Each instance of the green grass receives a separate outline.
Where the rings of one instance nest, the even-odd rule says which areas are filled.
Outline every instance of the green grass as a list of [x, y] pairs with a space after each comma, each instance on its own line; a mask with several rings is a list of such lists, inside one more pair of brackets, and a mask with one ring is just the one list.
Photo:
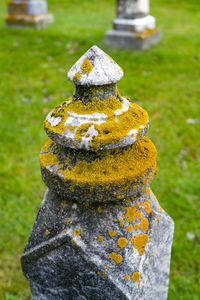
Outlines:
[[[151, 1], [151, 12], [157, 19], [158, 24], [163, 33], [163, 41], [149, 51], [141, 52], [131, 50], [123, 51], [110, 49], [103, 44], [104, 34], [110, 27], [115, 14], [115, 0], [73, 0], [69, 1], [49, 0], [49, 11], [54, 13], [55, 21], [53, 25], [39, 31], [33, 29], [25, 30], [5, 28], [4, 19], [6, 12], [5, 2], [1, 1], [0, 6], [0, 120], [0, 225], [0, 299], [11, 300], [31, 299], [27, 280], [22, 275], [20, 264], [20, 257], [29, 235], [45, 190], [41, 177], [38, 156], [41, 147], [47, 139], [43, 129], [43, 121], [47, 112], [73, 93], [73, 85], [67, 81], [67, 71], [86, 50], [95, 43], [108, 52], [125, 71], [125, 76], [118, 85], [122, 94], [141, 104], [148, 111], [150, 118], [150, 128], [148, 134], [156, 146], [159, 154], [159, 172], [152, 184], [152, 188], [162, 206], [175, 221], [175, 233], [172, 254], [169, 293], [169, 299], [190, 299], [197, 300], [200, 293], [199, 269], [200, 263], [200, 232], [199, 219], [200, 199], [200, 116], [200, 40], [199, 36], [200, 12], [200, 0], [163, 0]], [[186, 124], [188, 118], [199, 119], [197, 124]], [[193, 241], [187, 239], [187, 231], [196, 234]]]

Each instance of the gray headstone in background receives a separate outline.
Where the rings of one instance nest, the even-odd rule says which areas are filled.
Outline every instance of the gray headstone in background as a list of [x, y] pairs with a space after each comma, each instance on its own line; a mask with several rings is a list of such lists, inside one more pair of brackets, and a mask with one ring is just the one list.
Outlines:
[[113, 22], [113, 30], [108, 31], [105, 36], [105, 41], [107, 45], [124, 48], [129, 48], [148, 49], [152, 45], [156, 44], [160, 41], [161, 37], [161, 33], [156, 26], [156, 21], [154, 17], [149, 15], [149, 0], [117, 0], [117, 16]]
[[9, 27], [26, 27], [28, 26], [40, 28], [52, 23], [53, 21], [53, 15], [49, 14], [48, 13], [47, 3], [46, 0], [12, 0], [7, 4], [8, 6], [8, 15], [6, 18], [6, 25]]
[[134, 300], [145, 299], [166, 300], [168, 291], [171, 248], [173, 238], [174, 222], [160, 206], [149, 185], [157, 171], [156, 161], [157, 153], [153, 144], [148, 138], [144, 136], [148, 128], [148, 115], [142, 108], [122, 97], [116, 87], [116, 83], [124, 74], [118, 65], [98, 47], [92, 46], [78, 61], [71, 69], [68, 74], [68, 78], [76, 84], [75, 95], [49, 113], [45, 121], [45, 130], [51, 139], [43, 147], [40, 156], [41, 170], [43, 179], [48, 188], [46, 192], [33, 228], [21, 259], [23, 272], [30, 282], [32, 300], [44, 299], [49, 300], [57, 299], [74, 300], [81, 299]]

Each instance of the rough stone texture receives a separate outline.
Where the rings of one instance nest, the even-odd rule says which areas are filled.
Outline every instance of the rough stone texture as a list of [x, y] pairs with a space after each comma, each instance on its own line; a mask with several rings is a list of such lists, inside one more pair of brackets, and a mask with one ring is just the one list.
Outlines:
[[147, 49], [161, 41], [161, 33], [156, 26], [156, 19], [152, 16], [148, 15], [149, 11], [149, 0], [117, 0], [117, 18], [113, 20], [113, 30], [108, 31], [105, 36], [105, 42], [107, 45], [122, 48], [137, 48], [142, 50]]
[[[65, 202], [57, 195], [47, 190], [30, 237], [23, 254], [22, 259], [23, 272], [31, 282], [32, 299], [109, 299], [153, 299], [162, 300], [167, 299], [167, 295], [169, 275], [169, 263], [174, 224], [170, 217], [161, 209], [152, 191], [150, 193], [150, 199], [151, 213], [147, 213], [142, 207], [142, 219], [147, 218], [149, 222], [149, 229], [145, 232], [149, 237], [149, 241], [145, 248], [145, 253], [141, 256], [130, 240], [133, 237], [144, 233], [140, 228], [131, 232], [127, 230], [129, 222], [121, 217], [126, 214], [126, 207], [135, 207], [136, 203], [134, 197], [127, 205], [125, 200], [117, 203], [92, 206], [87, 207], [69, 199]], [[115, 263], [108, 255], [113, 252], [121, 254], [123, 258], [122, 263]], [[125, 248], [120, 248], [117, 243], [119, 237], [126, 237], [129, 242]], [[134, 282], [131, 278], [132, 274], [136, 271], [140, 273], [140, 282]], [[113, 238], [109, 234], [110, 230], [115, 230], [116, 234]], [[132, 226], [141, 221], [137, 218], [131, 222]], [[80, 235], [73, 234], [75, 229], [80, 230]], [[146, 192], [140, 201], [145, 201], [147, 197]], [[130, 279], [126, 281], [124, 277], [130, 274]], [[103, 242], [99, 241], [99, 236], [103, 236]], [[119, 224], [124, 221], [123, 227]], [[47, 229], [49, 234], [45, 235]]]
[[[93, 46], [82, 56], [70, 70], [68, 74], [68, 79], [73, 82], [77, 85], [92, 86], [100, 86], [115, 83], [120, 80], [123, 76], [123, 72], [121, 68], [116, 64], [116, 62], [104, 52], [99, 48], [97, 46]], [[90, 61], [91, 69], [92, 70], [88, 70], [84, 68], [87, 64], [88, 59]], [[80, 79], [77, 78], [76, 74], [80, 74]]]
[[[156, 164], [157, 152], [151, 141], [143, 136], [144, 132], [140, 129], [140, 134], [129, 144], [118, 143], [118, 148], [113, 149], [112, 143], [108, 143], [107, 149], [102, 151], [101, 147], [93, 149], [82, 149], [81, 144], [77, 145], [75, 150], [72, 144], [63, 144], [61, 139], [50, 140], [42, 149], [40, 157], [42, 176], [44, 181], [49, 188], [46, 192], [33, 228], [21, 259], [23, 272], [30, 282], [32, 300], [92, 300], [96, 299], [117, 300], [139, 300], [143, 299], [156, 300], [167, 300], [169, 276], [171, 247], [173, 236], [174, 224], [172, 219], [163, 211], [149, 186], [156, 172]], [[93, 78], [89, 79], [92, 83], [95, 99], [91, 97], [91, 86], [83, 86], [83, 90], [76, 87], [73, 106], [69, 106], [71, 114], [73, 109], [77, 109], [76, 103], [83, 109], [89, 108], [104, 111], [106, 103], [110, 108], [108, 119], [104, 119], [102, 124], [109, 124], [109, 118], [113, 118], [115, 126], [119, 123], [122, 131], [126, 128], [128, 120], [133, 122], [135, 129], [139, 128], [140, 119], [147, 120], [147, 116], [143, 113], [139, 116], [140, 107], [129, 104], [135, 112], [130, 112], [129, 118], [122, 118], [130, 108], [126, 111], [118, 109], [118, 116], [121, 121], [115, 119], [116, 107], [122, 105], [124, 97], [119, 96], [114, 87], [118, 74], [114, 75], [111, 65], [111, 74], [108, 69], [105, 77], [102, 81], [105, 85], [105, 92], [100, 91], [100, 85], [93, 86]], [[65, 117], [70, 112], [61, 105], [54, 114], [54, 118]], [[113, 93], [110, 100], [101, 99], [102, 95]], [[58, 125], [55, 120], [51, 127], [56, 131]], [[77, 122], [83, 117], [82, 113], [77, 113]], [[80, 163], [81, 166], [77, 172], [73, 172]], [[89, 95], [89, 101], [82, 95]], [[111, 133], [115, 132], [116, 128], [112, 127]], [[91, 117], [89, 110], [86, 118]], [[109, 86], [111, 77], [113, 83]], [[58, 132], [52, 138], [62, 133]]]
[[29, 27], [27, 26], [40, 28], [52, 23], [53, 21], [53, 15], [49, 14], [48, 13], [47, 3], [46, 0], [11, 0], [8, 4], [8, 15], [6, 18], [6, 25], [9, 27]]
[[160, 42], [161, 38], [161, 31], [159, 30], [144, 38], [138, 37], [138, 35], [133, 32], [115, 30], [111, 30], [106, 33], [105, 40], [107, 45], [115, 47], [124, 48], [134, 48], [144, 50], [148, 49], [153, 45], [155, 45]]

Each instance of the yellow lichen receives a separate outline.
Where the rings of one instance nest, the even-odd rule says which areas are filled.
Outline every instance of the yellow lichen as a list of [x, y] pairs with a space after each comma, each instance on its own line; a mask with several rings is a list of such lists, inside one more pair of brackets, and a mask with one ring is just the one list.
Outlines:
[[66, 205], [66, 201], [62, 201], [61, 204], [62, 208], [63, 207]]
[[140, 278], [140, 273], [138, 272], [134, 272], [132, 276], [132, 280], [135, 282], [138, 282]]
[[127, 220], [129, 223], [135, 220], [136, 218], [137, 209], [134, 205], [133, 207], [125, 207], [125, 209], [127, 212], [125, 216], [127, 217]]
[[140, 248], [142, 249], [139, 249], [139, 254], [142, 255], [146, 252], [145, 251], [144, 248]]
[[81, 232], [79, 229], [74, 229], [73, 231], [76, 236], [79, 236]]
[[142, 234], [137, 236], [132, 240], [130, 241], [132, 241], [135, 248], [138, 249], [145, 247], [148, 242], [149, 238], [150, 237], [146, 234]]
[[121, 255], [114, 252], [113, 252], [109, 254], [109, 258], [114, 260], [116, 264], [117, 263], [121, 263], [123, 259], [123, 257]]
[[127, 275], [123, 278], [127, 281], [131, 278], [129, 277], [131, 276]]
[[120, 248], [124, 248], [127, 244], [128, 242], [126, 238], [122, 237], [119, 238], [117, 243]]
[[103, 242], [103, 236], [99, 236], [98, 238], [99, 242]]
[[98, 210], [99, 213], [102, 213], [102, 208], [99, 206], [97, 210]]
[[135, 224], [134, 227], [135, 230], [138, 230], [139, 229], [139, 225], [137, 224]]
[[49, 235], [50, 233], [48, 229], [46, 229], [45, 234], [45, 235]]
[[145, 202], [145, 211], [148, 213], [152, 212], [151, 211], [151, 207], [149, 202], [147, 202], [149, 201]]
[[149, 226], [149, 223], [147, 218], [143, 218], [141, 221], [141, 222], [140, 226], [142, 231], [147, 231]]
[[116, 231], [114, 230], [110, 230], [109, 233], [110, 236], [113, 237], [116, 235]]
[[124, 222], [120, 222], [120, 226], [123, 226], [124, 224]]
[[79, 81], [81, 78], [81, 72], [78, 72], [77, 74], [76, 72], [74, 78], [77, 78]]
[[130, 224], [127, 228], [129, 232], [132, 232], [133, 230], [133, 226]]
[[93, 68], [93, 66], [89, 59], [85, 59], [82, 64], [81, 67], [82, 72], [88, 75], [92, 70]]

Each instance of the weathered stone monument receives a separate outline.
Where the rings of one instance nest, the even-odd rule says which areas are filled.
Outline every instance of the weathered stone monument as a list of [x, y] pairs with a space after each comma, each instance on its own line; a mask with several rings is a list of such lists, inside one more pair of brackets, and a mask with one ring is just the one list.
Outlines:
[[152, 45], [156, 44], [160, 42], [161, 36], [161, 32], [156, 26], [156, 21], [154, 17], [149, 14], [149, 0], [117, 0], [117, 16], [113, 22], [113, 30], [108, 31], [105, 36], [105, 41], [107, 45], [120, 47], [124, 48], [131, 47], [142, 49], [148, 49]]
[[43, 179], [48, 188], [46, 192], [33, 228], [21, 259], [23, 272], [30, 282], [32, 299], [36, 300], [43, 299], [51, 300], [55, 299], [76, 300], [88, 299], [92, 300], [145, 299], [163, 300], [167, 299], [170, 264], [170, 257], [174, 226], [174, 222], [160, 206], [149, 185], [157, 171], [156, 159], [158, 155], [153, 144], [145, 135], [148, 128], [148, 114], [138, 105], [130, 102], [119, 93], [116, 84], [123, 75], [121, 68], [106, 54], [94, 45], [75, 64], [68, 73], [69, 80], [75, 83], [75, 93], [71, 98], [59, 105], [48, 114], [44, 124], [46, 132], [50, 139], [42, 148], [40, 156], [41, 171]]
[[10, 27], [27, 27], [27, 26], [40, 28], [45, 26], [53, 22], [53, 15], [48, 13], [47, 3], [46, 0], [11, 0], [8, 4], [8, 15], [6, 18], [6, 25]]

